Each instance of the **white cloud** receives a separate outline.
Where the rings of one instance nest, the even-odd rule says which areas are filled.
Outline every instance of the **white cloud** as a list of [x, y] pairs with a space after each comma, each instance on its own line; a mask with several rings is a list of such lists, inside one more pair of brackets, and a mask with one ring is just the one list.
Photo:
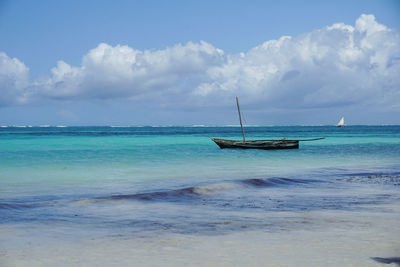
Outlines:
[[9, 58], [6, 53], [0, 52], [0, 105], [22, 104], [27, 100], [25, 95], [28, 85], [28, 80], [29, 70], [24, 64], [24, 63], [15, 58]]
[[214, 105], [221, 105], [225, 102], [232, 102], [233, 95], [239, 95], [244, 102], [279, 108], [305, 108], [353, 105], [357, 103], [388, 107], [399, 111], [400, 95], [400, 33], [376, 22], [374, 15], [361, 15], [353, 26], [339, 23], [295, 37], [284, 36], [277, 40], [270, 40], [241, 54], [227, 54], [206, 42], [180, 44], [161, 50], [136, 50], [128, 46], [113, 46], [103, 43], [88, 52], [83, 58], [81, 66], [71, 66], [63, 61], [59, 61], [48, 78], [34, 81], [28, 86], [27, 81], [28, 69], [19, 60], [8, 58], [4, 53], [0, 54], [0, 83], [3, 94], [1, 103], [20, 103], [29, 96], [31, 100], [48, 99], [59, 100], [128, 98], [134, 101], [147, 101], [162, 105], [173, 102], [175, 106]]
[[224, 57], [222, 50], [217, 49], [205, 42], [195, 43], [190, 42], [184, 46], [180, 45], [157, 51], [139, 51], [126, 46], [112, 46], [102, 43], [84, 56], [80, 67], [73, 67], [62, 61], [51, 71], [52, 75], [45, 81], [36, 82], [36, 86], [46, 88], [40, 91], [43, 97], [58, 98], [103, 98], [126, 97], [134, 97], [146, 95], [159, 94], [165, 91], [180, 91], [185, 89], [181, 84], [186, 81], [192, 82], [204, 74], [206, 70], [216, 64], [220, 64]]
[[399, 88], [400, 84], [400, 38], [399, 33], [377, 23], [373, 15], [362, 15], [356, 22], [356, 27], [342, 24], [338, 24], [295, 37], [283, 37], [278, 40], [268, 41], [261, 45], [252, 49], [242, 57], [238, 58], [232, 57], [227, 63], [212, 70], [211, 81], [206, 81], [197, 88], [197, 93], [201, 95], [211, 95], [226, 91], [250, 97], [267, 104], [286, 107], [306, 107], [340, 105], [347, 105], [360, 102], [375, 104], [382, 104], [385, 95], [390, 94], [395, 98], [384, 100], [393, 103], [400, 102]]

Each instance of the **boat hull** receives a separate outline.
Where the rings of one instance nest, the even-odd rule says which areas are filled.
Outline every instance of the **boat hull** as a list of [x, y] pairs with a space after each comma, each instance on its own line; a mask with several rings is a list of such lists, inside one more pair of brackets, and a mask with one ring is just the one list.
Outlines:
[[266, 150], [285, 149], [299, 149], [299, 140], [257, 140], [243, 141], [235, 140], [231, 140], [212, 138], [212, 139], [221, 149], [226, 148], [250, 149], [262, 149]]

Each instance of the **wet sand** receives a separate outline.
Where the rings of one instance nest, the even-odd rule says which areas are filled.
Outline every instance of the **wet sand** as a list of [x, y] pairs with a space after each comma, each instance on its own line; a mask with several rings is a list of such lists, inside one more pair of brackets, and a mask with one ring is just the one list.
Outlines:
[[[284, 218], [296, 226], [292, 229], [286, 229], [269, 231], [267, 227], [259, 231], [238, 231], [220, 235], [180, 234], [167, 233], [163, 234], [147, 234], [131, 236], [112, 236], [85, 238], [65, 238], [63, 229], [48, 225], [46, 232], [42, 232], [46, 227], [40, 229], [14, 225], [2, 225], [0, 229], [0, 266], [7, 266], [128, 266], [397, 266], [395, 262], [388, 265], [387, 262], [400, 256], [400, 204], [393, 204], [376, 206], [372, 209], [357, 211], [338, 211], [324, 210], [304, 212], [286, 212], [270, 214], [274, 216]], [[57, 234], [61, 236], [57, 241]]]

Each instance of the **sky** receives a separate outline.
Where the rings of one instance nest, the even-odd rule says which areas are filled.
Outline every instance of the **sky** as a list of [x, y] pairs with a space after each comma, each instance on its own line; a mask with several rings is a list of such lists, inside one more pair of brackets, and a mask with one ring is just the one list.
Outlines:
[[229, 125], [238, 123], [235, 104], [235, 96], [239, 97], [244, 118], [248, 125], [333, 125], [344, 115], [346, 124], [400, 124], [400, 0], [330, 1], [175, 1], [74, 1], [46, 1], [0, 0], [0, 125]]

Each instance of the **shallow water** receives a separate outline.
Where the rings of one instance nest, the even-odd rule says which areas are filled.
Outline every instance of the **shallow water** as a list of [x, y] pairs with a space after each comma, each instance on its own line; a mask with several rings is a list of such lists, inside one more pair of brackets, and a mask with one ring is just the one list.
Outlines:
[[[268, 240], [279, 234], [284, 238], [298, 235], [310, 242], [317, 238], [313, 231], [318, 230], [320, 235], [332, 238], [339, 228], [345, 236], [360, 237], [385, 235], [375, 247], [380, 253], [349, 261], [353, 263], [379, 264], [373, 257], [397, 257], [392, 253], [400, 253], [400, 245], [394, 241], [382, 241], [400, 233], [398, 227], [382, 230], [379, 218], [389, 224], [398, 218], [390, 214], [400, 206], [400, 126], [352, 126], [341, 128], [322, 126], [292, 127], [251, 127], [246, 131], [249, 139], [282, 137], [302, 139], [320, 137], [327, 139], [311, 142], [301, 142], [300, 149], [271, 151], [219, 149], [207, 136], [226, 138], [240, 138], [240, 127], [31, 127], [27, 128], [5, 127], [0, 129], [0, 260], [13, 267], [17, 262], [40, 266], [47, 262], [64, 262], [66, 266], [73, 264], [72, 258], [77, 257], [81, 242], [93, 241], [93, 245], [101, 247], [100, 242], [110, 242], [117, 247], [124, 242], [138, 246], [146, 244], [136, 257], [151, 255], [144, 248], [160, 239], [168, 243], [176, 241], [180, 257], [195, 255], [185, 253], [181, 240], [189, 239], [192, 246], [197, 242], [207, 247], [207, 242], [212, 242], [217, 250], [219, 242], [237, 242], [236, 237], [253, 242], [257, 235], [267, 238], [254, 243], [263, 246], [285, 246]], [[72, 257], [70, 262], [55, 257], [43, 256], [55, 244], [69, 249], [65, 255]], [[35, 256], [29, 253], [31, 260], [22, 258], [32, 246], [36, 246]], [[158, 252], [168, 258], [167, 254], [162, 254], [163, 246], [158, 245]], [[315, 255], [316, 262], [323, 262], [322, 256]], [[85, 265], [99, 265], [92, 259]], [[363, 234], [369, 223], [371, 232]], [[354, 223], [352, 216], [361, 218]], [[132, 259], [123, 253], [123, 259]], [[234, 245], [236, 253], [241, 247]], [[152, 264], [157, 265], [157, 260], [153, 258]], [[249, 265], [258, 265], [250, 260]]]

